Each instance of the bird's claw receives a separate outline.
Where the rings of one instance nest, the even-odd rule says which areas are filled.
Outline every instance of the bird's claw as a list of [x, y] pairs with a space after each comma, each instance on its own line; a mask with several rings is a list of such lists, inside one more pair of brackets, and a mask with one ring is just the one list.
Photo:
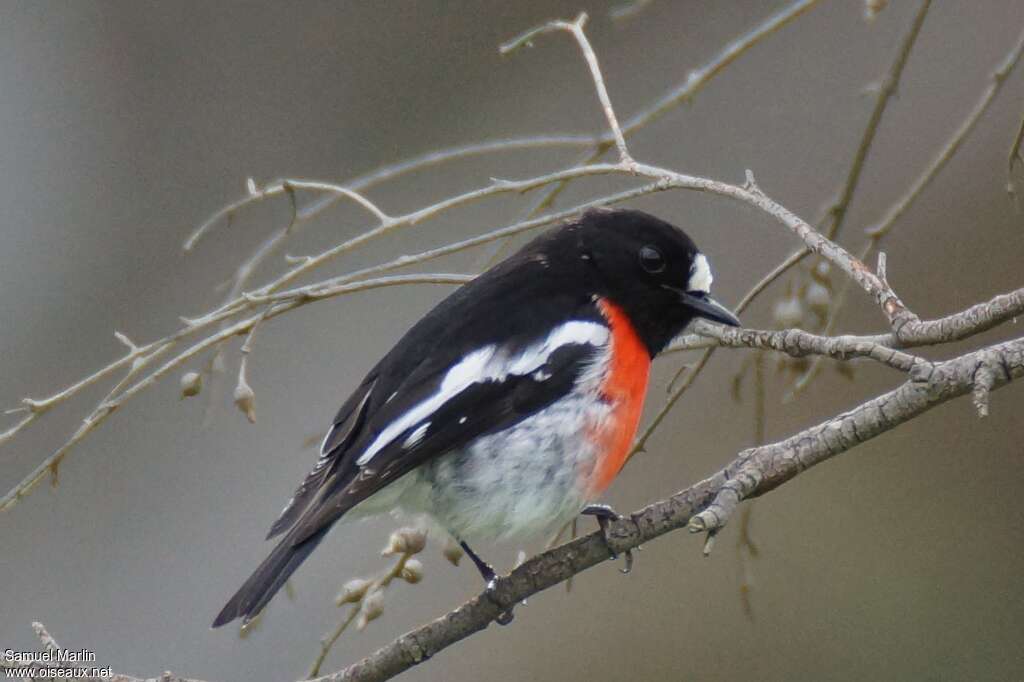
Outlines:
[[[510, 624], [514, 618], [513, 608], [509, 608], [508, 610], [499, 613], [495, 620], [498, 624], [504, 626]], [[489, 595], [493, 601], [496, 596], [497, 582], [496, 576], [492, 576], [486, 583], [485, 594]]]
[[[608, 535], [608, 522], [622, 518], [610, 505], [600, 504], [589, 504], [580, 513], [583, 515], [589, 515], [594, 516], [597, 521], [605, 542], [608, 547], [611, 554], [611, 559], [616, 560], [619, 554], [613, 550]], [[631, 573], [634, 561], [634, 557], [632, 551], [627, 549], [624, 553], [624, 567], [619, 570], [623, 575]]]

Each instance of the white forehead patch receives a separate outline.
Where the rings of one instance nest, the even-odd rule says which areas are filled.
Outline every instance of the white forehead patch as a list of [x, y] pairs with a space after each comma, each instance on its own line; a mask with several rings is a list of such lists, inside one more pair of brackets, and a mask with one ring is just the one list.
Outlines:
[[687, 291], [701, 291], [709, 294], [713, 278], [708, 262], [704, 254], [699, 253], [695, 256], [687, 287]]

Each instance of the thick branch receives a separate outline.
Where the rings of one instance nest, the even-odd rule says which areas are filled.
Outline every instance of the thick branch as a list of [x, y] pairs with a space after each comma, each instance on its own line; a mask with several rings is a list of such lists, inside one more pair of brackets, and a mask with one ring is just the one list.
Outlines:
[[[701, 321], [695, 325], [694, 332], [680, 337], [669, 346], [667, 353], [721, 346], [759, 348], [775, 350], [796, 356], [812, 354], [845, 359], [852, 357], [871, 357], [887, 364], [892, 364], [873, 355], [876, 351], [864, 352], [857, 349], [900, 349], [948, 343], [962, 340], [989, 330], [1024, 313], [1024, 287], [974, 305], [962, 311], [934, 320], [915, 320], [902, 327], [898, 333], [838, 337], [811, 334], [798, 330], [786, 330], [771, 332], [743, 329], [727, 329]], [[898, 360], [900, 370], [907, 364], [905, 360]]]
[[773, 331], [726, 327], [701, 320], [695, 326], [698, 335], [713, 340], [717, 345], [736, 348], [752, 348], [778, 351], [794, 357], [813, 355], [827, 356], [839, 360], [849, 360], [855, 358], [868, 358], [907, 373], [925, 360], [857, 336], [842, 336], [834, 337], [817, 335], [797, 329]]

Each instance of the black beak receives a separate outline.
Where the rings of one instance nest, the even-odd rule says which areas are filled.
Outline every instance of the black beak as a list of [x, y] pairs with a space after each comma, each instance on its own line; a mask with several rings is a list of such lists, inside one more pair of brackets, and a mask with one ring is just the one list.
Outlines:
[[695, 310], [698, 316], [713, 321], [726, 325], [737, 327], [741, 326], [740, 320], [728, 309], [703, 292], [688, 292], [672, 289], [678, 294], [685, 305]]

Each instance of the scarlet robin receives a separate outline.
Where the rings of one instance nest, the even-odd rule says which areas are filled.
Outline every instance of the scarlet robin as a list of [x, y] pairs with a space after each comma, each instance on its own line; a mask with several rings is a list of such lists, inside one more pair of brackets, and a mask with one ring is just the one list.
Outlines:
[[285, 533], [277, 546], [218, 614], [214, 628], [241, 617], [246, 623], [259, 612], [342, 516], [395, 510], [429, 514], [461, 543], [488, 581], [494, 571], [470, 549], [470, 543], [513, 538], [561, 527], [600, 496], [623, 466], [639, 423], [652, 359], [696, 317], [736, 326], [740, 321], [709, 295], [712, 276], [707, 258], [682, 230], [640, 211], [597, 209], [549, 231], [453, 293], [418, 321], [363, 379], [338, 412], [323, 441], [320, 458], [273, 525], [268, 538]]

